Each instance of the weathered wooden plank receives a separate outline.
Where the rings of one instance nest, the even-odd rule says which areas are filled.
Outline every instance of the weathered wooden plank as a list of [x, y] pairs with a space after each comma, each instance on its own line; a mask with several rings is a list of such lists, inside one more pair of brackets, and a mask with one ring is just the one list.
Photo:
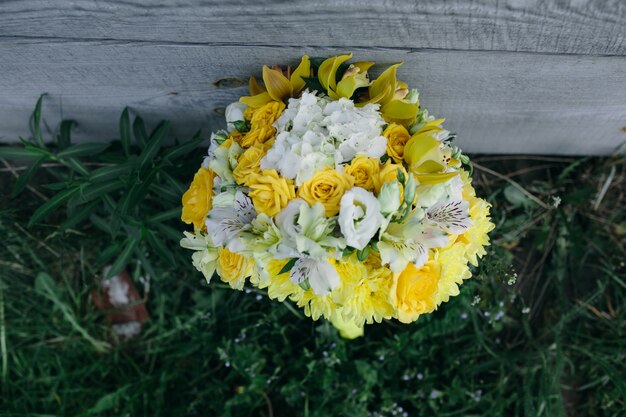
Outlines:
[[626, 55], [626, 3], [622, 0], [588, 0], [566, 1], [542, 0], [388, 0], [384, 1], [350, 0], [331, 1], [311, 0], [182, 0], [174, 2], [170, 0], [127, 0], [123, 2], [108, 0], [15, 0], [0, 2], [0, 37], [45, 37], [80, 40], [130, 40], [161, 43], [231, 45], [301, 46], [306, 45], [322, 47], [400, 47], [410, 49], [426, 48], [464, 50], [492, 50], [601, 55]]
[[[331, 55], [340, 51], [334, 48], [314, 48], [138, 44], [118, 42], [52, 42], [48, 40], [8, 41], [0, 41], [0, 135], [6, 142], [27, 134], [27, 117], [40, 93], [46, 92], [50, 95], [44, 101], [44, 117], [53, 128], [62, 113], [79, 121], [78, 137], [83, 140], [104, 140], [116, 137], [119, 113], [126, 104], [152, 121], [163, 117], [172, 120], [177, 135], [183, 139], [199, 129], [217, 128], [219, 121], [216, 110], [245, 93], [245, 88], [219, 88], [213, 83], [226, 77], [242, 78], [259, 71], [261, 64], [292, 63], [303, 53], [314, 55]], [[420, 89], [422, 102], [434, 115], [447, 117], [449, 129], [459, 134], [458, 143], [470, 152], [510, 153], [610, 154], [626, 137], [622, 127], [626, 125], [626, 85], [624, 73], [626, 57], [593, 57], [520, 53], [385, 49], [353, 48], [356, 58], [371, 59], [381, 63], [405, 61], [399, 72], [401, 78]]]

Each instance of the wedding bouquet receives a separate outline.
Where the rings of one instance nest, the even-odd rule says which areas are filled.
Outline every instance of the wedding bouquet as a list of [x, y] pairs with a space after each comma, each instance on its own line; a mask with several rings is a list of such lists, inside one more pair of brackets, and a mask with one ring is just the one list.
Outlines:
[[315, 320], [325, 316], [339, 329], [344, 337], [358, 337], [366, 324], [394, 318], [405, 324], [415, 321], [459, 293], [459, 285], [471, 276], [469, 264], [476, 265], [489, 243], [488, 233], [494, 227], [489, 218], [489, 204], [476, 196], [468, 173], [469, 159], [450, 143], [454, 137], [441, 126], [445, 119], [436, 119], [419, 105], [418, 92], [395, 77], [400, 64], [392, 65], [372, 82], [367, 74], [374, 62], [349, 62], [351, 54], [322, 59], [303, 57], [295, 70], [263, 66], [263, 87], [253, 76], [249, 82], [250, 93], [225, 109], [227, 129], [212, 134], [208, 154], [183, 197], [182, 221], [193, 225], [194, 233], [186, 232], [180, 245], [193, 250], [192, 263], [209, 281], [215, 273], [232, 288], [242, 290], [246, 284], [267, 290], [268, 297], [282, 302], [289, 299]]

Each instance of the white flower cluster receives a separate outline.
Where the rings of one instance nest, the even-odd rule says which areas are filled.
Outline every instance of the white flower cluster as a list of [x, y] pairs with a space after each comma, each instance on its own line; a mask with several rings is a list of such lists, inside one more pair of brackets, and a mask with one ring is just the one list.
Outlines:
[[357, 108], [354, 102], [344, 98], [334, 101], [321, 97], [317, 97], [314, 93], [304, 92], [301, 98], [289, 100], [288, 106], [275, 124], [277, 131], [275, 142], [261, 162], [261, 169], [276, 169], [285, 178], [294, 179], [298, 186], [310, 179], [316, 172], [326, 167], [341, 169], [341, 164], [350, 161], [357, 155], [365, 155], [372, 158], [379, 158], [386, 153], [386, 139], [382, 134], [382, 128], [385, 122], [378, 111], [378, 105], [370, 104]]

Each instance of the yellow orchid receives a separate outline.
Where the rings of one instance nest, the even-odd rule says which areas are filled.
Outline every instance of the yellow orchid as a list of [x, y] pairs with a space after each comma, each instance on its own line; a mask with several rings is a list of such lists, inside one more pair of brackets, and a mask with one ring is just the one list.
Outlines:
[[342, 64], [352, 58], [352, 53], [345, 55], [341, 55], [329, 58], [322, 62], [318, 70], [318, 79], [323, 88], [326, 90], [328, 96], [337, 100], [341, 98], [345, 98], [350, 99], [356, 90], [356, 89], [369, 86], [370, 83], [367, 71], [375, 63], [371, 62], [359, 62], [351, 64], [346, 70], [342, 76], [341, 80], [337, 83], [337, 72]]
[[441, 149], [441, 143], [428, 132], [413, 135], [405, 145], [403, 157], [409, 167], [409, 172], [431, 174], [442, 171], [446, 167], [444, 163], [444, 156]]
[[419, 111], [419, 103], [416, 99], [414, 102], [406, 99], [409, 93], [408, 85], [396, 78], [397, 68], [402, 64], [400, 63], [393, 65], [385, 70], [377, 79], [373, 81], [369, 87], [369, 99], [362, 104], [373, 103], [378, 103], [381, 107], [380, 111], [387, 122], [394, 122], [406, 126], [410, 126], [415, 120]]
[[305, 82], [303, 78], [311, 77], [312, 73], [309, 56], [304, 55], [298, 67], [291, 73], [288, 67], [287, 76], [284, 75], [280, 68], [270, 68], [266, 66], [263, 67], [263, 80], [265, 87], [260, 86], [255, 78], [251, 77], [249, 83], [250, 96], [241, 97], [239, 101], [253, 108], [258, 108], [271, 101], [283, 101], [290, 97], [296, 96], [305, 88]]

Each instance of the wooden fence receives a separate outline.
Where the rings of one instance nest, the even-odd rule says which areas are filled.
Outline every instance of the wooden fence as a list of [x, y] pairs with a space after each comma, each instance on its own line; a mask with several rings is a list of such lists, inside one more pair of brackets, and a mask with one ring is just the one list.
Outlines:
[[384, 65], [404, 60], [399, 77], [420, 90], [421, 103], [437, 116], [446, 117], [449, 130], [458, 133], [458, 144], [471, 153], [609, 154], [626, 141], [626, 4], [623, 0], [563, 1], [519, 0], [326, 0], [210, 0], [128, 0], [121, 2], [102, 0], [0, 0], [0, 140], [7, 143], [29, 135], [28, 118], [40, 93], [47, 93], [42, 112], [51, 132], [62, 116], [80, 123], [74, 134], [83, 142], [115, 139], [119, 114], [126, 105], [152, 123], [164, 118], [172, 121], [175, 135], [183, 140], [201, 127], [205, 132], [223, 126], [220, 113], [227, 104], [246, 92], [244, 81], [251, 73], [259, 74], [262, 64], [294, 64], [303, 53], [319, 57], [352, 51], [357, 59], [374, 60]]

